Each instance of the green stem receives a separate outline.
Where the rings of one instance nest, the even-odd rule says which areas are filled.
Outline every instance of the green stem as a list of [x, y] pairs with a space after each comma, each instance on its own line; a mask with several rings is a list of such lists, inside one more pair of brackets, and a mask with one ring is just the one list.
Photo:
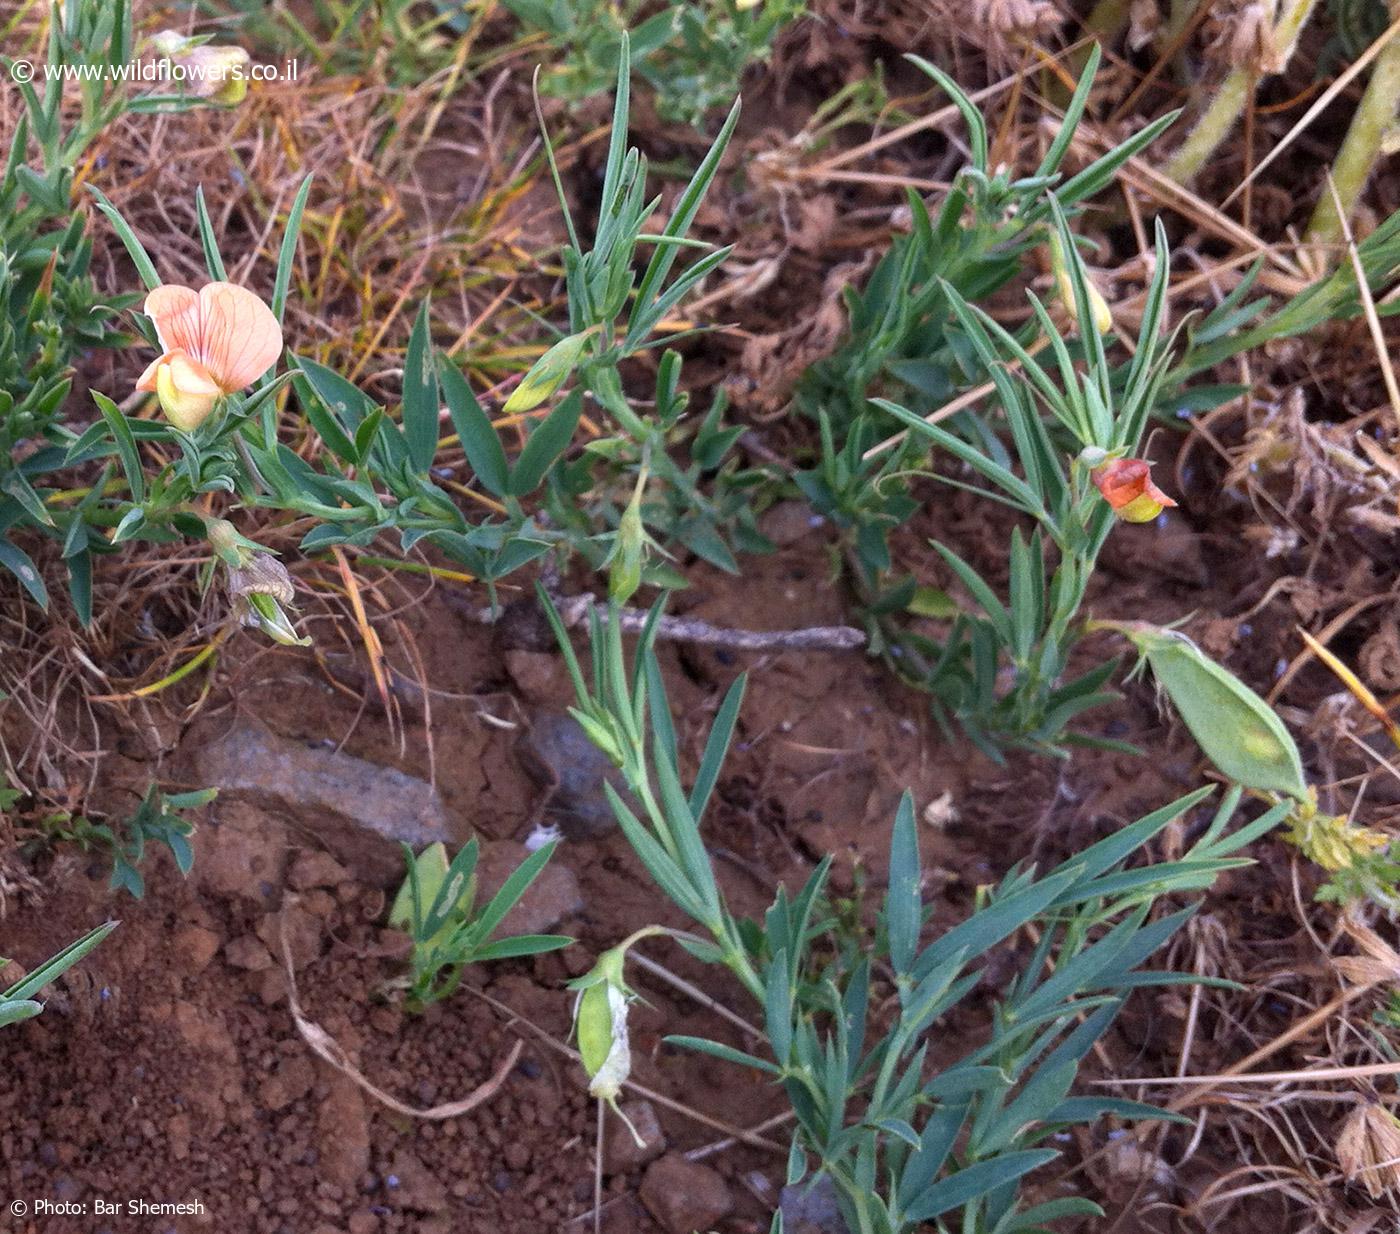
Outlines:
[[[1129, 22], [1131, 5], [1131, 0], [1099, 0], [1082, 21], [1083, 33], [1090, 37], [1083, 46], [1069, 57], [1066, 67], [1071, 77], [1078, 79], [1087, 63], [1093, 40], [1107, 46], [1113, 44]], [[1057, 90], [1066, 100], [1069, 96], [1069, 89], [1057, 81]]]
[[[1400, 39], [1392, 38], [1378, 54], [1366, 90], [1353, 117], [1342, 146], [1333, 164], [1332, 177], [1343, 211], [1339, 216], [1332, 193], [1324, 188], [1307, 230], [1306, 242], [1319, 245], [1338, 245], [1345, 234], [1341, 220], [1353, 217], [1358, 200], [1380, 157], [1387, 133], [1394, 124], [1400, 93]], [[1400, 0], [1393, 0], [1389, 7], [1392, 20], [1400, 18]]]
[[[1168, 18], [1163, 22], [1158, 35], [1157, 44], [1158, 50], [1165, 50], [1173, 45], [1194, 15], [1198, 4], [1207, 0], [1172, 0]], [[1180, 66], [1182, 59], [1179, 48], [1176, 61]]]
[[1201, 116], [1182, 145], [1169, 161], [1164, 173], [1178, 183], [1189, 183], [1232, 130], [1253, 91], [1256, 73], [1244, 68], [1234, 68], [1225, 78], [1210, 105]]
[[1083, 26], [1085, 33], [1092, 35], [1104, 42], [1112, 41], [1129, 21], [1131, 8], [1130, 0], [1099, 0], [1084, 19]]
[[1262, 77], [1280, 73], [1287, 67], [1301, 33], [1317, 0], [1292, 0], [1285, 8], [1273, 30], [1273, 40], [1278, 52], [1266, 68], [1256, 64], [1237, 67], [1231, 70], [1219, 87], [1214, 98], [1180, 148], [1166, 166], [1165, 173], [1178, 183], [1188, 184], [1231, 132]]

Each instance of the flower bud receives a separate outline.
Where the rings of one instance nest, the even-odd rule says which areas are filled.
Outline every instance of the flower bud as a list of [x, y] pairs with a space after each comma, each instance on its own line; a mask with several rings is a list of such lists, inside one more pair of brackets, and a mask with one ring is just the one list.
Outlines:
[[613, 983], [603, 983], [585, 990], [580, 1001], [579, 1020], [580, 1053], [590, 1078], [589, 1093], [597, 1099], [614, 1102], [630, 1074], [630, 1046], [627, 1022], [628, 1004], [626, 995]]
[[[1077, 305], [1073, 280], [1059, 232], [1052, 229], [1050, 236], [1051, 267], [1059, 297], [1069, 312], [1077, 316]], [[1112, 313], [1104, 297], [1086, 273], [1084, 280], [1095, 328], [1101, 334], [1107, 334], [1113, 327]]]
[[1132, 458], [1118, 458], [1103, 462], [1091, 467], [1091, 477], [1096, 487], [1120, 519], [1132, 523], [1145, 523], [1153, 521], [1166, 508], [1176, 507], [1177, 503], [1156, 486], [1150, 478], [1150, 464], [1144, 460]]
[[248, 565], [261, 550], [258, 545], [240, 534], [232, 523], [224, 519], [211, 519], [206, 522], [206, 536], [211, 547], [220, 560], [233, 569]]
[[256, 627], [279, 644], [287, 646], [309, 646], [312, 641], [309, 637], [298, 636], [289, 618], [275, 599], [265, 594], [255, 594], [247, 597], [245, 604], [236, 607], [243, 624]]
[[623, 763], [622, 747], [613, 731], [604, 721], [604, 717], [596, 717], [578, 708], [569, 708], [569, 712], [578, 723], [592, 744], [605, 754], [614, 765], [620, 768]]
[[640, 586], [648, 538], [644, 526], [641, 510], [641, 501], [645, 480], [644, 472], [620, 520], [611, 561], [609, 580], [609, 596], [619, 604], [625, 604]]

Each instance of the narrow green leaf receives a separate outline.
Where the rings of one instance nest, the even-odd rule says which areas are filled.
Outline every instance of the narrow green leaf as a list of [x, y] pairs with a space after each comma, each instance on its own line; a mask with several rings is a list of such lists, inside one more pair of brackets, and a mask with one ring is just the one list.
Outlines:
[[140, 462], [135, 439], [126, 418], [114, 402], [103, 393], [93, 390], [93, 398], [110, 430], [124, 471], [132, 501], [138, 505], [145, 500], [145, 477]]
[[6, 1000], [15, 999], [28, 999], [90, 953], [117, 925], [114, 919], [99, 926], [72, 943], [0, 995]]
[[439, 409], [438, 377], [430, 339], [429, 302], [426, 298], [422, 303], [411, 333], [405, 359], [401, 417], [410, 459], [415, 470], [424, 475], [431, 466], [437, 448]]
[[519, 935], [488, 942], [474, 949], [472, 959], [476, 962], [513, 958], [521, 958], [561, 949], [572, 944], [575, 940], [568, 936], [552, 935]]
[[548, 862], [556, 847], [556, 842], [550, 842], [532, 853], [510, 874], [475, 923], [483, 937], [489, 937], [508, 913], [528, 890]]
[[293, 265], [304, 213], [313, 179], [309, 173], [302, 182], [289, 213], [280, 248], [271, 302], [271, 308], [279, 323], [283, 320], [289, 291]]
[[663, 1040], [668, 1044], [674, 1045], [710, 1055], [728, 1062], [773, 1075], [781, 1075], [781, 1069], [772, 1063], [753, 1055], [715, 1041], [684, 1035], [667, 1035]]
[[0, 566], [10, 571], [40, 607], [47, 611], [48, 605], [48, 594], [41, 575], [30, 557], [5, 537], [0, 536]]
[[140, 277], [149, 291], [161, 285], [161, 281], [149, 256], [141, 243], [118, 210], [100, 190], [89, 184], [88, 189], [95, 197], [98, 208], [109, 220], [132, 260]]
[[913, 798], [907, 790], [902, 796], [896, 814], [890, 847], [888, 886], [885, 909], [891, 963], [897, 975], [907, 974], [912, 968], [922, 921], [921, 868]]
[[957, 107], [968, 127], [974, 167], [983, 174], [988, 171], [989, 148], [988, 135], [985, 121], [976, 105], [950, 76], [921, 56], [911, 54], [904, 57], [936, 81]]
[[963, 1207], [977, 1199], [1021, 1177], [1058, 1157], [1059, 1153], [1053, 1150], [1039, 1149], [1008, 1153], [991, 1160], [974, 1164], [935, 1183], [906, 1206], [904, 1214], [906, 1220], [913, 1223], [929, 1221], [946, 1212]]
[[765, 978], [765, 1007], [767, 1032], [774, 1055], [781, 1067], [786, 1068], [790, 1063], [792, 1044], [792, 994], [786, 952], [780, 950], [774, 957]]
[[212, 280], [222, 282], [227, 281], [227, 275], [207, 207], [202, 185], [197, 185], [195, 197], [197, 224], [207, 270]]

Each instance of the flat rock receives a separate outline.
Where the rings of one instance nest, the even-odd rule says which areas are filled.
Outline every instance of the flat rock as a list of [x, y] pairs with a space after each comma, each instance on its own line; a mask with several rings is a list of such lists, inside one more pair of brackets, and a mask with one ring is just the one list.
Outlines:
[[603, 785], [610, 783], [626, 802], [632, 802], [622, 777], [609, 758], [590, 741], [575, 719], [565, 712], [545, 711], [535, 714], [529, 730], [516, 745], [526, 771], [548, 790], [542, 809], [544, 821], [555, 824], [571, 839], [590, 839], [604, 835], [618, 826]]
[[[448, 817], [439, 793], [426, 781], [340, 751], [280, 737], [261, 726], [244, 722], [196, 747], [195, 764], [201, 783], [219, 787], [222, 797], [235, 794], [283, 812], [317, 833], [332, 857], [365, 880], [384, 886], [402, 879], [403, 867], [398, 842], [405, 841], [416, 849], [451, 837]], [[325, 872], [303, 872], [318, 879]]]
[[623, 1102], [620, 1107], [621, 1113], [632, 1126], [641, 1140], [640, 1145], [623, 1119], [608, 1113], [604, 1140], [604, 1169], [609, 1174], [626, 1173], [648, 1163], [661, 1155], [665, 1150], [667, 1142], [653, 1103], [645, 1100]]
[[706, 1166], [688, 1161], [680, 1154], [669, 1154], [652, 1163], [644, 1176], [639, 1192], [642, 1203], [668, 1234], [704, 1234], [733, 1210], [734, 1201], [727, 1185], [717, 1172]]
[[[496, 931], [496, 937], [547, 932], [567, 917], [582, 911], [584, 904], [577, 877], [556, 851], [527, 892], [506, 916]], [[479, 884], [476, 902], [478, 908], [485, 906], [513, 872], [530, 854], [523, 844], [512, 841], [483, 841], [477, 867]]]
[[836, 1189], [829, 1176], [821, 1174], [814, 1180], [809, 1179], [795, 1185], [784, 1186], [780, 1194], [780, 1207], [783, 1217], [785, 1234], [849, 1234], [847, 1225], [840, 1211]]

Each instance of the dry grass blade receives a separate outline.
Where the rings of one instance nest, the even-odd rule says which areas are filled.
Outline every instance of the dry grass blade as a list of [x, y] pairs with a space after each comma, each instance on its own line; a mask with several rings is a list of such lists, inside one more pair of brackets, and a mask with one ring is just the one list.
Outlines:
[[1396, 426], [1400, 430], [1400, 391], [1368, 278], [1355, 241], [1351, 225], [1330, 171], [1326, 183], [1334, 205], [1355, 276], [1363, 310], [1385, 384]]
[[342, 549], [335, 545], [331, 551], [337, 565], [360, 637], [365, 650], [378, 694], [386, 714], [392, 716], [397, 715], [397, 701], [390, 687], [383, 647], [377, 632], [369, 621], [358, 582]]
[[1367, 712], [1378, 721], [1396, 746], [1400, 748], [1400, 726], [1390, 715], [1382, 703], [1343, 661], [1305, 630], [1299, 628], [1298, 632], [1308, 647], [1341, 681]]
[[519, 1060], [524, 1044], [518, 1039], [491, 1076], [463, 1099], [426, 1108], [410, 1106], [373, 1084], [351, 1060], [337, 1041], [319, 1025], [307, 1018], [301, 1008], [287, 928], [287, 908], [298, 901], [290, 896], [278, 918], [280, 940], [285, 973], [289, 1008], [299, 1033], [314, 1053], [337, 1071], [346, 1076], [359, 1088], [387, 1108], [402, 1116], [429, 1121], [441, 1121], [461, 1116], [490, 1100], [501, 1088]]

